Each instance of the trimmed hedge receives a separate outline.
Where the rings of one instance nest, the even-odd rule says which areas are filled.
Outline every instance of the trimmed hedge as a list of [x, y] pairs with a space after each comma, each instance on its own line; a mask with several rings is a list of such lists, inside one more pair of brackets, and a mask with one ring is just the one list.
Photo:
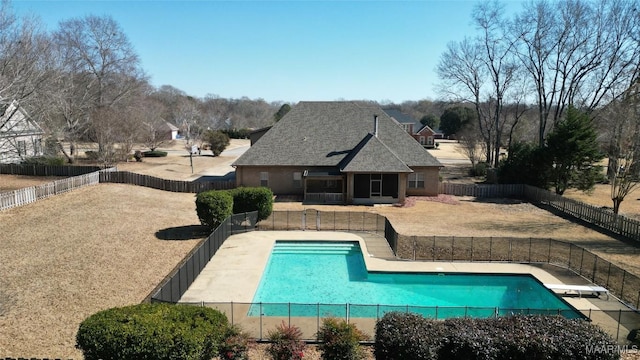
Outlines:
[[55, 156], [39, 156], [35, 157], [31, 157], [23, 160], [21, 164], [32, 165], [40, 165], [57, 166], [61, 166], [65, 165], [66, 161], [64, 158]]
[[172, 359], [199, 360], [210, 359], [217, 355], [228, 328], [228, 321], [225, 315], [217, 310], [211, 308], [182, 305], [154, 304], [141, 304], [102, 311], [90, 316], [81, 323], [76, 338], [76, 347], [82, 351], [86, 360], [147, 359], [167, 360]]
[[463, 359], [467, 360], [482, 359], [607, 359], [619, 359], [619, 353], [608, 349], [616, 349], [616, 342], [601, 329], [582, 319], [569, 319], [559, 316], [517, 316], [480, 319], [450, 319], [443, 321], [428, 319], [416, 314], [388, 313], [376, 324], [376, 339], [374, 352], [377, 360], [408, 359]]
[[263, 187], [240, 187], [235, 189], [229, 190], [229, 191], [233, 197], [233, 213], [235, 214], [256, 211], [258, 211], [258, 221], [264, 220], [271, 215], [273, 206], [273, 193], [269, 188]]
[[196, 209], [198, 217], [202, 225], [208, 226], [212, 230], [222, 223], [226, 218], [232, 215], [233, 211], [233, 196], [227, 191], [220, 191], [212, 190], [199, 193], [196, 197]]
[[146, 151], [142, 153], [144, 157], [166, 157], [168, 153], [164, 151], [160, 151], [154, 150], [156, 151]]

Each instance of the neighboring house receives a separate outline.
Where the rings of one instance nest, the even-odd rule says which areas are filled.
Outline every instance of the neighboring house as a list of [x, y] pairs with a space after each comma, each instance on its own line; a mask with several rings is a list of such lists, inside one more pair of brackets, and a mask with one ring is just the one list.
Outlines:
[[408, 133], [425, 148], [435, 148], [435, 139], [439, 139], [443, 138], [442, 134], [432, 129], [428, 126], [414, 120], [414, 119], [398, 110], [394, 109], [384, 109], [385, 113], [393, 119]]
[[178, 137], [179, 128], [169, 122], [165, 121], [156, 131], [156, 135], [159, 139], [164, 140], [176, 140]]
[[0, 163], [18, 163], [27, 158], [30, 157], [43, 155], [43, 142], [44, 132], [40, 126], [36, 123], [18, 103], [16, 100], [8, 105], [0, 107], [0, 148]]
[[259, 129], [253, 130], [249, 135], [250, 141], [250, 145], [253, 146], [267, 131], [271, 129], [271, 126], [267, 126]]
[[361, 102], [300, 102], [233, 163], [236, 168], [236, 186], [267, 186], [277, 195], [302, 195], [305, 202], [356, 203], [391, 203], [402, 202], [407, 195], [434, 195], [438, 194], [440, 163], [421, 146], [376, 104]]

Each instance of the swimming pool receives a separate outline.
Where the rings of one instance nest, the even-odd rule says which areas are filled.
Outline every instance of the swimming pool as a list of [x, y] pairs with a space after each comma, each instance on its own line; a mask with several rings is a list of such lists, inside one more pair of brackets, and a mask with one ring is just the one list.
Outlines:
[[276, 241], [267, 265], [253, 299], [254, 304], [249, 311], [249, 316], [340, 316], [377, 318], [389, 311], [409, 311], [422, 314], [427, 317], [442, 318], [467, 316], [472, 317], [484, 317], [517, 313], [544, 313], [559, 314], [573, 318], [583, 316], [563, 300], [545, 287], [530, 274], [480, 274], [367, 272], [359, 242], [286, 241]]

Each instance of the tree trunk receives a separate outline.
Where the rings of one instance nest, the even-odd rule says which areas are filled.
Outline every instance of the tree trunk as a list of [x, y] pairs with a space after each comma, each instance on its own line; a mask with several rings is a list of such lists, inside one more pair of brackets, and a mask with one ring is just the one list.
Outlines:
[[613, 211], [616, 216], [619, 212], [619, 209], [621, 204], [623, 200], [623, 199], [618, 198], [614, 198], [613, 201]]

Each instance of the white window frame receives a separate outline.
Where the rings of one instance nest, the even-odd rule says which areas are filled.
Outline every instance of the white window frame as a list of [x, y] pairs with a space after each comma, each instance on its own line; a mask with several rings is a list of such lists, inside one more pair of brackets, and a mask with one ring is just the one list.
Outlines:
[[408, 174], [408, 188], [415, 189], [420, 188], [425, 188], [424, 173], [420, 172], [415, 172], [413, 173]]
[[17, 143], [17, 151], [19, 156], [26, 156], [27, 150], [26, 141], [24, 140], [18, 140]]
[[268, 187], [269, 179], [269, 173], [267, 172], [260, 172], [260, 186], [264, 187]]

